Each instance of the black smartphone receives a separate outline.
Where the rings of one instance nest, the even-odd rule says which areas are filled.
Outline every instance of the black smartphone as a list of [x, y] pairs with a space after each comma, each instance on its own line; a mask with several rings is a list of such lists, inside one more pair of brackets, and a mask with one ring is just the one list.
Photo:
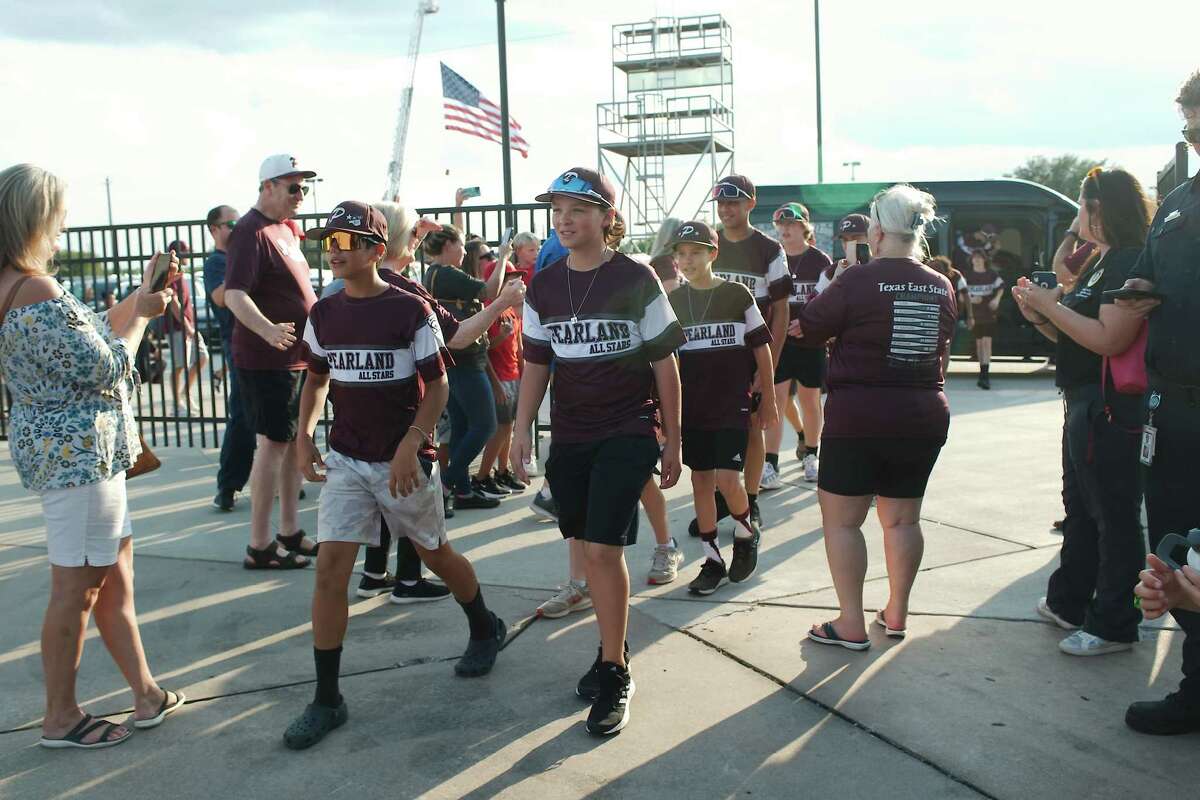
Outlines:
[[168, 276], [170, 272], [171, 262], [169, 253], [157, 252], [153, 257], [153, 264], [150, 284], [151, 292], [156, 293], [161, 292], [165, 289]]
[[1165, 295], [1155, 291], [1127, 288], [1121, 288], [1102, 292], [1105, 298], [1116, 300], [1147, 300], [1149, 299], [1161, 301], [1165, 299]]
[[855, 247], [856, 257], [856, 262], [859, 264], [865, 264], [871, 261], [871, 253], [870, 246], [865, 243], [856, 243]]
[[1058, 283], [1057, 275], [1052, 271], [1033, 271], [1030, 276], [1030, 281], [1035, 284], [1043, 288], [1050, 289], [1057, 287]]

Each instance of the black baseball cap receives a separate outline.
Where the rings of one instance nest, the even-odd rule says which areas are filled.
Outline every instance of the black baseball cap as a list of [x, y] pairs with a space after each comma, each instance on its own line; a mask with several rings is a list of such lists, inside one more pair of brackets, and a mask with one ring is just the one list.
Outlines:
[[309, 239], [321, 239], [335, 231], [340, 231], [367, 237], [380, 244], [386, 244], [389, 236], [387, 223], [382, 214], [371, 205], [357, 201], [342, 201], [331, 211], [324, 226], [310, 229], [305, 233]]
[[864, 235], [868, 232], [870, 221], [867, 216], [859, 213], [855, 213], [846, 216], [839, 222], [837, 234], [838, 238], [843, 238], [851, 236]]
[[718, 234], [707, 224], [700, 221], [691, 221], [682, 224], [671, 238], [670, 247], [672, 251], [681, 243], [694, 243], [703, 245], [718, 250]]
[[536, 202], [550, 202], [556, 196], [568, 196], [608, 208], [616, 208], [616, 192], [611, 182], [604, 176], [593, 170], [582, 167], [574, 167], [557, 177], [545, 192], [534, 197]]
[[711, 200], [726, 199], [756, 199], [756, 187], [750, 179], [742, 175], [732, 174], [719, 181], [712, 189]]

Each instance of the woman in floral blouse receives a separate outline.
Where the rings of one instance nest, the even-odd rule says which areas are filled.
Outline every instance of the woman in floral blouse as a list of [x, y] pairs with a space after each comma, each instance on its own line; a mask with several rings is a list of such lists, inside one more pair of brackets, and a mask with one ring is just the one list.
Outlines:
[[54, 748], [99, 748], [120, 744], [132, 734], [127, 727], [91, 717], [76, 703], [75, 684], [88, 617], [92, 615], [109, 652], [132, 689], [134, 701], [133, 727], [153, 728], [184, 703], [184, 695], [160, 688], [146, 664], [134, 606], [131, 531], [125, 488], [125, 472], [141, 451], [129, 397], [134, 388], [133, 360], [149, 319], [162, 314], [172, 294], [139, 289], [104, 314], [97, 314], [65, 291], [51, 275], [51, 263], [65, 218], [64, 184], [54, 176], [32, 165], [18, 165], [0, 172], [0, 308], [11, 301], [11, 308], [0, 321], [0, 371], [13, 398], [9, 423], [11, 456], [24, 486], [42, 498], [52, 585], [40, 641], [48, 700], [39, 744]]

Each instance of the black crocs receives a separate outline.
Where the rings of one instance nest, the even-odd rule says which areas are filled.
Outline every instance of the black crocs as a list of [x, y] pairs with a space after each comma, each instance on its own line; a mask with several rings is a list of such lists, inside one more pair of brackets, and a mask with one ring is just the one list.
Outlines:
[[312, 703], [307, 706], [303, 713], [289, 725], [283, 736], [285, 745], [290, 749], [301, 750], [313, 746], [324, 738], [327, 734], [344, 724], [348, 718], [348, 708], [343, 698], [337, 708]]
[[461, 677], [480, 677], [486, 675], [492, 670], [498, 654], [506, 639], [507, 633], [507, 627], [501, 619], [492, 613], [495, 629], [493, 636], [483, 640], [470, 640], [466, 650], [463, 655], [455, 665], [455, 673]]

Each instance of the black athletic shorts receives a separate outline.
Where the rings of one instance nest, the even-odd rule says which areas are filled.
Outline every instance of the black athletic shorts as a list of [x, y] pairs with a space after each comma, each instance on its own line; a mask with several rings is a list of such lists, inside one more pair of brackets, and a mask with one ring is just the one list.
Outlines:
[[629, 546], [636, 542], [638, 527], [638, 506], [641, 494], [660, 456], [657, 441], [653, 436], [628, 435], [581, 443], [562, 443], [551, 440], [546, 467], [546, 478], [559, 511], [559, 527], [563, 537], [613, 546]]
[[907, 499], [924, 497], [930, 475], [944, 442], [939, 440], [892, 438], [823, 438], [821, 444], [821, 456], [818, 487], [833, 494], [848, 496], [876, 495], [887, 498]]
[[808, 388], [822, 388], [826, 371], [826, 352], [823, 347], [815, 348], [785, 343], [775, 372], [774, 381], [776, 385], [793, 380]]
[[255, 433], [275, 442], [288, 443], [293, 442], [297, 434], [299, 405], [305, 370], [251, 370], [237, 369], [237, 375], [241, 399], [248, 423]]
[[719, 469], [742, 472], [744, 466], [744, 461], [748, 440], [748, 431], [742, 428], [734, 429], [704, 430], [685, 427], [682, 431], [682, 462], [694, 471], [709, 471]]

